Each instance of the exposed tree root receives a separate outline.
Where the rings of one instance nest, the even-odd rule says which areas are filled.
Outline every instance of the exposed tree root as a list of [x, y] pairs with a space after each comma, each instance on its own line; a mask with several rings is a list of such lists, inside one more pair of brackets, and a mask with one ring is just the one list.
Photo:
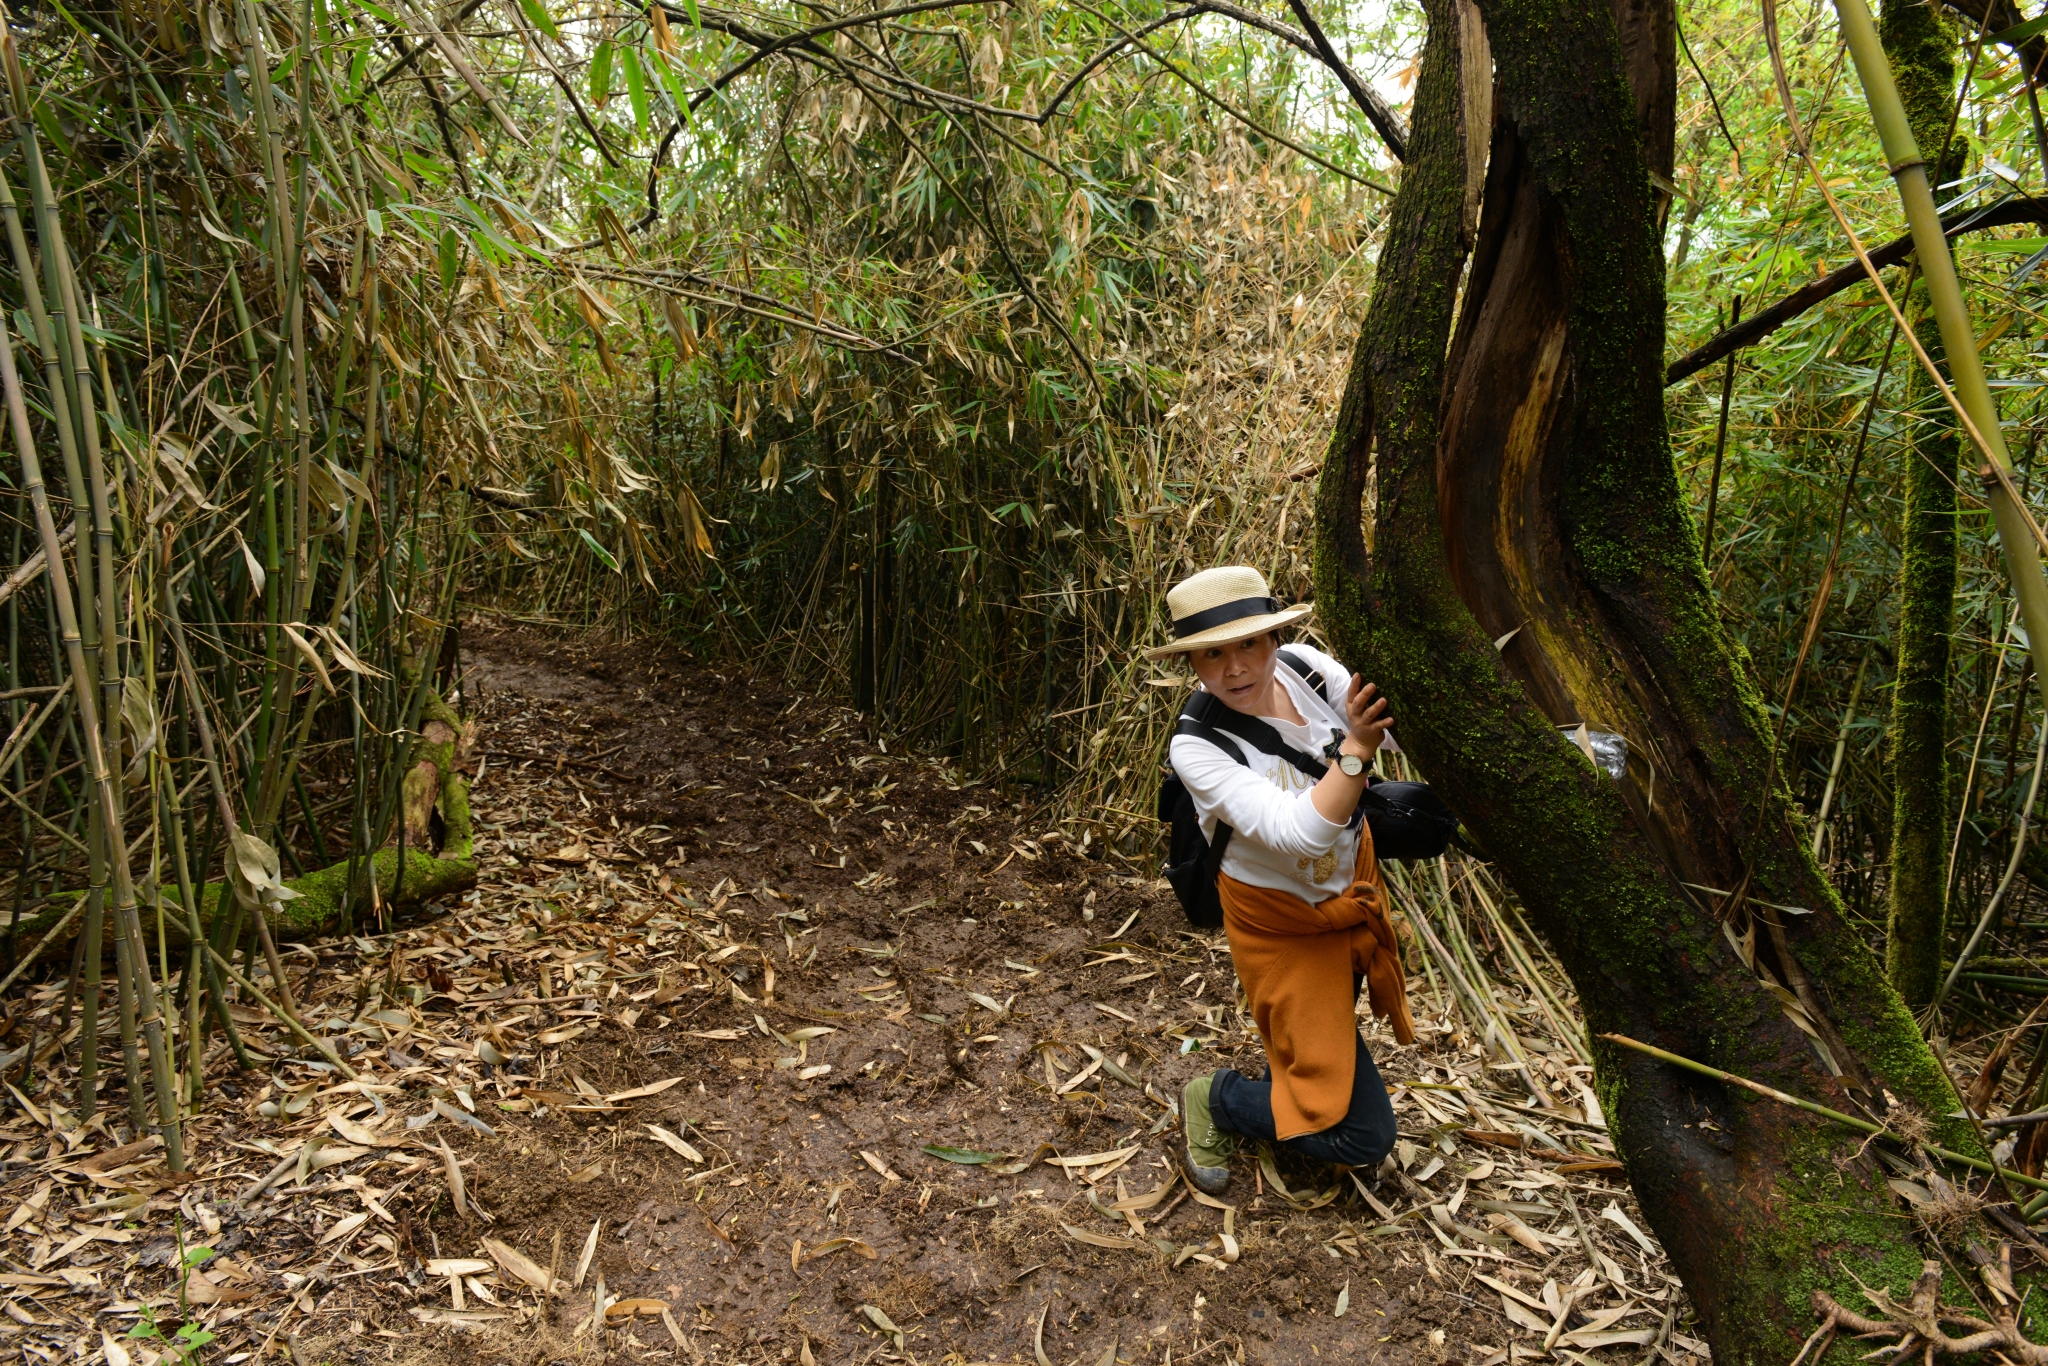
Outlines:
[[[2017, 1326], [2018, 1297], [2010, 1280], [2008, 1247], [2002, 1243], [1997, 1259], [1974, 1243], [1968, 1250], [1995, 1303], [1995, 1323], [1942, 1306], [1938, 1299], [1943, 1263], [1927, 1260], [1908, 1303], [1898, 1304], [1885, 1289], [1865, 1289], [1870, 1301], [1886, 1317], [1872, 1318], [1845, 1308], [1824, 1291], [1815, 1291], [1812, 1301], [1824, 1320], [1790, 1365], [1799, 1366], [1811, 1352], [1817, 1362], [1839, 1328], [1870, 1339], [1900, 1335], [1886, 1366], [1896, 1366], [1917, 1356], [1930, 1363], [1935, 1357], [1997, 1351], [2028, 1366], [2048, 1366], [2048, 1349], [2030, 1341]], [[1965, 1329], [1967, 1336], [1952, 1338], [1942, 1330], [1944, 1325]]]

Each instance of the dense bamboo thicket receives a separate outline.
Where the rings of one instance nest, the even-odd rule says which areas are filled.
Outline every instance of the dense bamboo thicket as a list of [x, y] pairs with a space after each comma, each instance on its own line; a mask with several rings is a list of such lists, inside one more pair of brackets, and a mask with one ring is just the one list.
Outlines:
[[[2006, 876], [2027, 803], [2041, 734], [2036, 690], [1984, 496], [1967, 458], [1957, 475], [1958, 425], [1868, 285], [1859, 283], [1794, 318], [1759, 345], [1693, 371], [1668, 389], [1673, 439], [1709, 539], [1706, 558], [1723, 606], [1773, 707], [1783, 708], [1784, 769], [1838, 888], [1881, 943], [1894, 823], [1893, 719], [1907, 503], [1917, 470], [1954, 499], [1956, 581], [1946, 704], [1948, 797], [1941, 835], [1950, 905], [1951, 954]], [[1681, 100], [1677, 196], [1670, 211], [1671, 359], [1677, 361], [1741, 313], [1751, 316], [1846, 265], [1863, 274], [1756, 73], [1769, 70], [1761, 30], [1750, 13], [1708, 11], [1685, 15], [1690, 78]], [[2048, 157], [2025, 68], [2036, 34], [1954, 13], [1935, 17], [1937, 55], [1953, 75], [1931, 77], [1929, 156], [1953, 133], [1936, 197], [1957, 236], [1954, 247], [2022, 489], [2038, 507], [2036, 465], [2043, 420], [2036, 276], [2044, 240], [2037, 206]], [[1827, 7], [1797, 8], [1783, 16], [1795, 95], [1829, 186], [1872, 249], [1905, 231], [1861, 93]], [[1887, 273], [1911, 323], [1931, 337], [1926, 295], [1905, 264]], [[2006, 902], [2027, 901], [2043, 867], [2023, 850]]]
[[[148, 1039], [165, 1088], [211, 1027], [226, 975], [271, 958], [259, 905], [325, 928], [383, 917], [392, 899], [460, 884], [467, 852], [457, 621], [477, 608], [567, 625], [674, 633], [698, 651], [852, 701], [882, 733], [1054, 802], [1083, 847], [1149, 858], [1157, 755], [1185, 680], [1135, 653], [1161, 634], [1163, 588], [1203, 564], [1245, 560], [1305, 597], [1310, 498], [1376, 254], [1422, 27], [1410, 6], [1304, 23], [1301, 10], [917, 3], [864, 12], [780, 6], [201, 2], [22, 7], [8, 17], [1, 291], [14, 370], [4, 510], [7, 940], [74, 910], [86, 933], [120, 941], [113, 1021], [100, 1021], [99, 956], [77, 954], [84, 1028]], [[1881, 936], [1894, 811], [1890, 734], [1906, 471], [1956, 434], [1866, 285], [1852, 285], [1672, 383], [1668, 412], [1723, 610], [1782, 721], [1780, 768], [1847, 903]], [[1685, 10], [1676, 176], [1666, 190], [1671, 359], [1854, 261], [1790, 141], [1752, 12], [1713, 3]], [[2023, 931], [2048, 865], [2025, 846], [2043, 729], [1980, 491], [1964, 480], [1947, 718], [1950, 953], [1995, 896], [1994, 932]], [[2029, 498], [2042, 426], [2037, 194], [2048, 156], [2024, 55], [2041, 37], [1986, 18], [1954, 30], [1956, 171], [1939, 197], [1969, 223], [1957, 249]], [[1784, 15], [1792, 87], [1834, 193], [1873, 246], [1903, 227], [1828, 7], [1796, 4]], [[1971, 987], [1963, 1008], [2003, 1019], [1995, 980]]]
[[[1305, 593], [1305, 488], [1371, 255], [1385, 159], [1301, 32], [1245, 12], [1161, 15], [921, 4], [818, 25], [810, 13], [509, 4], [440, 9], [242, 3], [25, 9], [8, 16], [4, 151], [10, 423], [5, 596], [8, 950], [110, 942], [118, 989], [102, 995], [102, 955], [72, 948], [88, 1093], [100, 1035], [121, 1032], [132, 1120], [196, 1100], [207, 1031], [235, 1032], [223, 1001], [265, 975], [277, 1009], [293, 1008], [271, 929], [341, 930], [472, 878], [462, 772], [471, 758], [454, 631], [474, 605], [617, 629], [660, 629], [853, 697], [894, 733], [1047, 789], [1088, 782], [1101, 836], [1141, 850], [1161, 695], [1129, 661], [1165, 582], [1220, 553], [1257, 553], [1288, 592]], [[1367, 51], [1399, 52], [1396, 22]]]

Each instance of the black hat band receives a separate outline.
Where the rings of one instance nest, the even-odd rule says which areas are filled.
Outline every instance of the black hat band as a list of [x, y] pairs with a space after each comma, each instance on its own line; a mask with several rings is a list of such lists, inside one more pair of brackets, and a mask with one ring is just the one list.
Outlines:
[[1285, 610], [1277, 598], [1267, 596], [1240, 599], [1173, 620], [1175, 638], [1183, 638], [1247, 617], [1276, 614]]

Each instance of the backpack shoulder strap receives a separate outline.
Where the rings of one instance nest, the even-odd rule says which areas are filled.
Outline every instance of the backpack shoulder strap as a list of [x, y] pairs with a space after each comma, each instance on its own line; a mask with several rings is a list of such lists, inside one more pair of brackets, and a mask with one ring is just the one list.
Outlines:
[[1216, 724], [1219, 714], [1229, 711], [1210, 694], [1198, 692], [1191, 697], [1177, 720], [1173, 734], [1194, 736], [1207, 741], [1219, 749], [1241, 766], [1249, 767], [1249, 761], [1241, 746]]
[[[1191, 696], [1176, 727], [1176, 734], [1196, 734], [1217, 744], [1221, 732], [1268, 755], [1283, 759], [1313, 780], [1320, 780], [1327, 770], [1325, 765], [1286, 744], [1276, 730], [1264, 721], [1233, 711], [1210, 693], [1202, 692]], [[1239, 750], [1239, 762], [1248, 764], [1237, 745], [1231, 745], [1228, 750]]]
[[1283, 648], [1278, 652], [1281, 660], [1287, 664], [1292, 670], [1328, 701], [1327, 682], [1322, 672], [1314, 667], [1306, 657], [1292, 648]]

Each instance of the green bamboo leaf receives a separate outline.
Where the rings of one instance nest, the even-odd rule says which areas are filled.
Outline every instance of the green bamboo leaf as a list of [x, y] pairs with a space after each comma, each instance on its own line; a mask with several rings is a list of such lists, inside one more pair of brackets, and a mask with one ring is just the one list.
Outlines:
[[683, 0], [684, 7], [693, 25], [701, 32], [702, 28], [702, 22], [697, 0]]
[[1986, 41], [1993, 44], [2012, 46], [2025, 42], [2048, 30], [2048, 15], [2044, 15], [1993, 34]]
[[935, 1144], [925, 1146], [920, 1150], [927, 1154], [951, 1162], [964, 1165], [980, 1165], [998, 1160], [1006, 1154], [964, 1149], [956, 1147]]
[[688, 93], [677, 70], [677, 60], [670, 54], [656, 52], [648, 55], [663, 86], [668, 92], [678, 111], [687, 111], [689, 107]]
[[619, 561], [586, 529], [578, 528], [578, 534], [596, 557], [615, 573], [620, 571]]
[[614, 45], [607, 39], [598, 43], [592, 57], [588, 80], [588, 89], [593, 101], [601, 105], [609, 99], [611, 92], [611, 78], [614, 55]]
[[620, 55], [636, 128], [644, 137], [649, 131], [649, 106], [644, 72], [641, 63], [638, 48], [631, 46], [621, 47]]
[[521, 8], [529, 20], [544, 34], [551, 39], [560, 41], [559, 31], [542, 0], [519, 0]]
[[439, 265], [441, 280], [444, 288], [452, 290], [459, 275], [460, 265], [461, 239], [453, 229], [444, 229], [439, 244]]

